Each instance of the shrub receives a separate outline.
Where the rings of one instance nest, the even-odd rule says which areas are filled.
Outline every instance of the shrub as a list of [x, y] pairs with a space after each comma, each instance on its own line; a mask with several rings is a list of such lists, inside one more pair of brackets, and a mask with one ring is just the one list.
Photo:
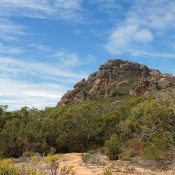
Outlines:
[[143, 151], [144, 147], [144, 142], [140, 140], [135, 139], [131, 139], [133, 140], [130, 140], [124, 145], [122, 149], [121, 158], [124, 160], [129, 160], [134, 157], [136, 156], [140, 156], [142, 151]]
[[119, 89], [115, 89], [114, 94], [120, 96], [127, 96], [129, 93], [129, 89], [127, 88], [117, 88]]
[[13, 162], [9, 159], [3, 159], [5, 160], [0, 160], [0, 174], [5, 175], [19, 175], [19, 173], [18, 169], [14, 166]]
[[112, 175], [112, 171], [110, 167], [106, 167], [103, 172], [102, 175]]
[[114, 160], [118, 159], [118, 157], [121, 152], [121, 148], [122, 144], [120, 139], [119, 138], [115, 133], [114, 135], [112, 135], [110, 139], [105, 142], [105, 151], [106, 155], [110, 158], [108, 159]]
[[44, 175], [42, 172], [31, 169], [29, 169], [29, 175]]
[[171, 163], [172, 163], [173, 159], [173, 155], [172, 151], [168, 148], [167, 144], [164, 139], [154, 138], [153, 138], [151, 142], [146, 145], [143, 151], [142, 156], [143, 160], [153, 166], [164, 169], [165, 168]]
[[62, 169], [61, 167], [60, 174], [61, 175], [75, 175], [75, 171], [72, 169], [75, 167], [71, 166], [67, 166], [65, 165]]
[[[40, 154], [29, 152], [31, 153], [27, 153], [23, 156], [25, 156], [27, 157], [20, 157], [22, 158], [18, 159], [20, 163], [23, 162], [24, 162], [21, 166], [20, 171], [20, 175], [44, 175], [44, 173], [42, 171], [38, 170], [39, 164], [42, 159], [42, 156], [41, 158]], [[30, 156], [31, 157], [28, 157], [26, 156]]]
[[52, 175], [56, 175], [57, 171], [59, 167], [58, 159], [59, 160], [60, 159], [60, 155], [57, 154], [53, 155], [49, 155], [45, 157], [46, 164], [47, 162], [49, 165], [50, 170], [52, 174]]
[[101, 158], [101, 154], [98, 152], [94, 152], [90, 151], [92, 152], [88, 152], [81, 155], [81, 157], [84, 163], [91, 164], [101, 164], [102, 162]]

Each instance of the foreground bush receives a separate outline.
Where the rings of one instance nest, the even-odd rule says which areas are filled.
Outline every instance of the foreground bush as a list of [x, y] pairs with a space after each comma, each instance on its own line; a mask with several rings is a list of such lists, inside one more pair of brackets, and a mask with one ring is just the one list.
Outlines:
[[81, 157], [84, 163], [89, 164], [99, 164], [97, 165], [102, 164], [105, 162], [102, 162], [101, 152], [100, 154], [100, 152], [90, 151], [89, 152], [82, 154]]
[[120, 140], [118, 136], [115, 134], [113, 135], [112, 135], [110, 139], [105, 142], [105, 151], [106, 155], [110, 158], [109, 159], [113, 160], [117, 160], [119, 157], [120, 152], [121, 154], [121, 145], [122, 145]]
[[3, 159], [5, 160], [0, 160], [0, 175], [20, 175], [18, 169], [14, 166], [13, 162], [9, 159]]
[[47, 163], [48, 163], [50, 171], [52, 174], [52, 175], [56, 175], [57, 173], [57, 171], [59, 167], [59, 162], [58, 162], [60, 158], [60, 155], [56, 154], [54, 155], [49, 155], [45, 157], [46, 164]]
[[166, 142], [161, 138], [153, 138], [151, 142], [146, 145], [143, 151], [142, 156], [143, 160], [150, 166], [150, 165], [155, 167], [163, 169], [167, 168], [168, 165], [172, 163], [174, 156], [173, 152], [168, 146], [167, 142]]
[[[43, 155], [47, 155], [51, 153], [82, 152], [87, 152], [88, 150], [97, 149], [104, 146], [106, 155], [111, 159], [118, 159], [119, 156], [126, 160], [131, 160], [133, 157], [142, 155], [142, 158], [147, 162], [156, 162], [157, 166], [163, 162], [166, 164], [172, 161], [173, 153], [175, 146], [175, 111], [171, 101], [156, 99], [150, 96], [142, 96], [132, 97], [124, 97], [122, 101], [119, 102], [113, 99], [105, 100], [88, 100], [80, 103], [63, 106], [59, 106], [55, 108], [46, 108], [45, 110], [41, 111], [35, 109], [23, 108], [17, 111], [10, 112], [6, 111], [6, 108], [0, 108], [0, 158], [9, 157], [19, 157], [25, 153], [29, 157], [31, 152], [37, 152]], [[91, 155], [87, 154], [82, 158], [86, 161], [94, 162], [95, 158]], [[155, 136], [160, 139], [163, 143], [167, 143], [164, 150], [161, 143], [157, 148], [158, 142], [154, 140]], [[110, 139], [106, 141], [107, 138], [111, 138]]]
[[122, 152], [120, 156], [121, 159], [126, 160], [131, 160], [133, 157], [140, 156], [143, 150], [145, 145], [144, 145], [145, 143], [141, 140], [136, 139], [132, 139], [128, 141], [127, 141], [122, 148]]
[[102, 174], [103, 175], [112, 175], [112, 171], [110, 167], [106, 167], [108, 168], [105, 168]]
[[30, 175], [44, 175], [42, 172], [30, 169], [28, 173]]
[[61, 168], [60, 173], [60, 175], [75, 175], [76, 174], [74, 170], [73, 169], [74, 167], [73, 166], [69, 166], [65, 165], [65, 166]]

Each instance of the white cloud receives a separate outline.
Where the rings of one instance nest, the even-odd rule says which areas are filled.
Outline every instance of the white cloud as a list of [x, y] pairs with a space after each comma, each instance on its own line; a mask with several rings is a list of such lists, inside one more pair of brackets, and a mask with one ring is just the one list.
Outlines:
[[171, 53], [157, 52], [153, 52], [149, 51], [148, 53], [148, 51], [138, 50], [132, 49], [131, 51], [130, 49], [131, 55], [138, 56], [144, 56], [157, 58], [161, 59], [159, 58], [173, 58], [174, 60], [175, 56], [175, 53]]
[[[69, 56], [64, 53], [59, 54], [68, 60], [65, 60], [64, 67], [61, 62], [47, 63], [49, 62], [38, 62], [30, 60], [23, 60], [12, 58], [4, 57], [0, 57], [0, 76], [1, 74], [0, 81], [0, 104], [9, 104], [10, 109], [15, 109], [23, 106], [36, 107], [41, 108], [45, 106], [55, 106], [63, 94], [71, 87], [70, 84], [73, 84], [87, 76], [83, 72], [79, 72], [71, 70], [71, 66], [68, 61]], [[71, 60], [80, 58], [75, 54], [70, 55]]]
[[74, 53], [70, 53], [64, 50], [60, 51], [58, 51], [56, 55], [56, 57], [60, 62], [60, 64], [64, 67], [73, 67], [77, 66], [81, 64], [81, 60], [79, 56], [78, 55]]
[[129, 9], [129, 10], [125, 16], [125, 18], [120, 21], [117, 25], [111, 32], [108, 37], [107, 43], [106, 44], [106, 48], [109, 53], [113, 54], [132, 53], [133, 50], [137, 50], [151, 47], [153, 42], [157, 39], [162, 39], [166, 44], [166, 40], [165, 36], [168, 31], [170, 32], [175, 26], [175, 13], [174, 8], [175, 4], [175, 0], [170, 1], [162, 0], [158, 0], [160, 1], [154, 0], [150, 1], [146, 0], [141, 1], [139, 0], [133, 0]]
[[63, 0], [56, 0], [55, 4], [56, 6], [56, 7], [70, 10], [77, 10], [81, 9], [81, 6], [82, 0], [73, 0], [69, 1]]
[[19, 47], [14, 47], [6, 45], [0, 42], [0, 54], [12, 54], [17, 55], [23, 53], [23, 49], [17, 48]]
[[38, 62], [30, 60], [31, 61], [15, 59], [14, 58], [0, 57], [0, 62], [1, 62], [0, 66], [0, 70], [1, 76], [4, 75], [6, 75], [10, 77], [14, 77], [15, 76], [16, 78], [21, 77], [28, 77], [28, 78], [32, 77], [36, 77], [42, 80], [50, 80], [59, 81], [63, 79], [67, 80], [76, 81], [83, 77], [83, 75], [86, 76], [85, 74], [73, 71], [65, 67], [62, 67], [62, 65], [58, 63], [53, 62], [55, 63], [50, 64], [46, 62], [45, 63], [41, 62]]
[[126, 21], [127, 23], [131, 23], [133, 22], [143, 26], [147, 26], [148, 28], [157, 30], [158, 29], [166, 29], [172, 26], [174, 21], [175, 21], [175, 13], [174, 8], [175, 4], [175, 0], [168, 1], [166, 0], [158, 0], [160, 1], [155, 0], [149, 1], [145, 0], [141, 1], [135, 0], [135, 2], [131, 10], [128, 14]]
[[[28, 44], [28, 48], [26, 48], [25, 41], [22, 41], [23, 37], [27, 37], [30, 42], [28, 28], [12, 20], [12, 17], [27, 17], [45, 19], [67, 20], [71, 22], [80, 22], [82, 19], [81, 15], [82, 9], [82, 0], [72, 0], [70, 1], [64, 0], [0, 0], [0, 72], [0, 104], [9, 104], [11, 109], [17, 108], [26, 105], [30, 107], [35, 106], [40, 108], [47, 105], [55, 106], [59, 99], [68, 88], [72, 84], [87, 76], [84, 72], [74, 71], [75, 66], [79, 64], [80, 58], [78, 54], [65, 51], [58, 52], [51, 48], [40, 43], [36, 43]], [[34, 50], [36, 56], [41, 54], [38, 52], [47, 53], [45, 57], [39, 61], [25, 58], [24, 54], [30, 49]], [[14, 58], [16, 54], [19, 58]], [[19, 48], [21, 44], [23, 48]]]
[[11, 110], [19, 108], [23, 106], [33, 107], [42, 108], [46, 106], [55, 106], [60, 99], [63, 94], [67, 91], [67, 87], [59, 85], [60, 84], [46, 83], [41, 83], [39, 84], [20, 81], [10, 79], [6, 79], [0, 78], [0, 85], [1, 83], [0, 90], [0, 96], [1, 96], [0, 100], [0, 104], [4, 104], [3, 105], [7, 104]]
[[82, 1], [80, 0], [73, 0], [69, 1], [65, 0], [51, 0], [53, 1], [47, 0], [1, 0], [0, 3], [1, 10], [0, 15], [1, 16], [23, 16], [27, 17], [38, 18], [61, 19], [71, 20], [73, 19], [77, 21], [80, 20], [81, 16], [80, 18], [81, 5]]
[[121, 8], [119, 4], [116, 0], [93, 0], [93, 3], [97, 3], [99, 8], [105, 12], [108, 12], [112, 10], [120, 9]]
[[45, 45], [38, 43], [32, 43], [28, 45], [30, 46], [30, 47], [42, 52], [50, 52], [53, 50], [51, 48]]
[[133, 46], [133, 44], [138, 43], [143, 43], [143, 44], [151, 42], [153, 40], [153, 36], [151, 32], [147, 29], [143, 29], [138, 27], [138, 26], [133, 25], [129, 25], [127, 26], [123, 26], [116, 29], [111, 33], [108, 39], [108, 43], [106, 45], [107, 50], [111, 53], [113, 54], [118, 53], [122, 53], [124, 50], [127, 51], [127, 49]]
[[5, 18], [0, 17], [0, 40], [12, 40], [16, 39], [20, 36], [24, 36], [25, 34], [25, 27], [16, 23], [15, 24], [12, 20]]
[[152, 42], [153, 38], [153, 36], [151, 32], [147, 29], [141, 29], [136, 32], [134, 37], [133, 38], [134, 41], [143, 43], [147, 43]]

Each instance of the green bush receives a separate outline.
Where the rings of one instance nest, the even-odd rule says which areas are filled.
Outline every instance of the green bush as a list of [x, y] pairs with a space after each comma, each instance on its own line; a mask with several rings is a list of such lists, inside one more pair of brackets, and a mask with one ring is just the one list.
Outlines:
[[124, 160], [132, 160], [130, 159], [136, 156], [140, 156], [144, 148], [144, 142], [140, 140], [136, 139], [132, 139], [130, 140], [126, 143], [125, 144], [122, 148], [121, 158]]
[[52, 175], [56, 175], [57, 173], [57, 171], [59, 167], [59, 162], [58, 162], [61, 156], [58, 154], [54, 154], [56, 155], [49, 155], [44, 158], [45, 161], [49, 166], [50, 171]]
[[75, 167], [71, 166], [68, 166], [66, 165], [62, 167], [60, 171], [60, 175], [74, 175], [77, 173], [72, 169]]
[[[155, 161], [150, 157], [152, 156], [156, 157], [155, 148], [151, 148], [151, 144], [155, 145], [153, 139], [155, 135], [168, 145], [168, 149], [161, 152], [161, 160], [171, 156], [171, 152], [169, 149], [175, 147], [175, 118], [173, 106], [168, 100], [158, 100], [150, 96], [138, 96], [134, 97], [128, 96], [121, 96], [122, 100], [113, 98], [102, 100], [88, 100], [75, 104], [60, 106], [53, 108], [46, 108], [45, 110], [41, 111], [34, 109], [24, 108], [12, 112], [6, 111], [6, 107], [0, 107], [0, 158], [13, 157], [30, 156], [31, 152], [37, 152], [43, 155], [47, 155], [51, 153], [82, 152], [103, 147], [105, 144], [105, 151], [110, 159], [117, 159], [122, 156], [125, 159], [129, 159], [135, 156], [140, 156], [141, 152], [143, 158], [151, 161]], [[93, 162], [96, 160], [95, 155], [90, 155], [86, 154], [84, 158]], [[124, 150], [122, 145], [126, 145]], [[134, 78], [132, 81], [134, 85]], [[111, 138], [110, 139], [106, 141], [107, 138]], [[122, 92], [121, 94], [126, 94]]]
[[44, 175], [42, 172], [31, 169], [29, 169], [29, 173], [28, 171], [29, 175]]
[[119, 138], [115, 133], [114, 135], [112, 135], [110, 139], [105, 142], [105, 151], [106, 155], [110, 158], [108, 159], [115, 160], [119, 158], [119, 156], [120, 152], [121, 154], [121, 148], [122, 144], [120, 139]]
[[3, 175], [20, 175], [19, 171], [18, 170], [14, 165], [12, 161], [9, 159], [3, 159], [5, 160], [0, 160], [0, 174]]
[[151, 142], [146, 145], [143, 151], [142, 156], [143, 160], [144, 160], [151, 163], [154, 166], [160, 168], [165, 168], [171, 163], [172, 163], [174, 155], [172, 149], [171, 151], [167, 144], [167, 143], [164, 139], [156, 138], [156, 137], [152, 139]]
[[112, 175], [112, 171], [110, 167], [106, 167], [103, 172], [102, 175]]
[[92, 151], [88, 151], [90, 152], [84, 153], [82, 154], [81, 157], [84, 163], [89, 164], [101, 164], [102, 163], [101, 154], [98, 152]]
[[115, 89], [114, 94], [120, 96], [127, 96], [129, 93], [129, 88], [117, 88], [119, 89]]

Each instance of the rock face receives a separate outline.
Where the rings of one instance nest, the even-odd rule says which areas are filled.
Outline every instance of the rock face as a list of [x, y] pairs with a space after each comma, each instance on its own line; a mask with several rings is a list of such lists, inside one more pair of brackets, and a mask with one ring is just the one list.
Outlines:
[[98, 71], [90, 75], [87, 80], [84, 79], [74, 85], [74, 89], [67, 92], [61, 99], [60, 104], [77, 103], [87, 99], [117, 98], [121, 98], [122, 96], [129, 95], [137, 95], [144, 94], [155, 91], [160, 91], [163, 89], [170, 88], [174, 86], [175, 78], [168, 74], [161, 74], [159, 70], [150, 69], [145, 65], [140, 64], [132, 62], [131, 62], [118, 59], [114, 60], [109, 60], [104, 64], [100, 66]]

